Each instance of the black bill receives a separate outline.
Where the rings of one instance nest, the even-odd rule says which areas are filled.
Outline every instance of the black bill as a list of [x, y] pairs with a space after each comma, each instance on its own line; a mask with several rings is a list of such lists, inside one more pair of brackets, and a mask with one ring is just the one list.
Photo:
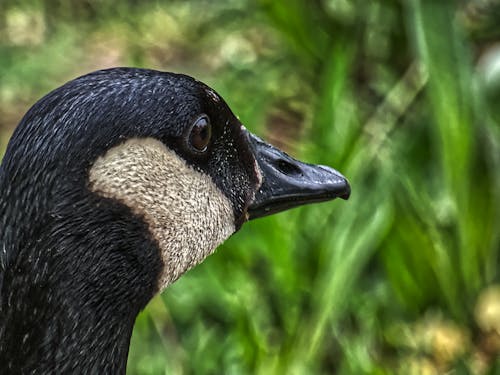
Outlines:
[[337, 171], [327, 166], [306, 164], [295, 159], [252, 134], [248, 133], [254, 152], [255, 157], [259, 165], [262, 176], [262, 184], [248, 210], [250, 220], [279, 212], [305, 204], [327, 201], [338, 197], [348, 200], [350, 193], [350, 186], [346, 178]]

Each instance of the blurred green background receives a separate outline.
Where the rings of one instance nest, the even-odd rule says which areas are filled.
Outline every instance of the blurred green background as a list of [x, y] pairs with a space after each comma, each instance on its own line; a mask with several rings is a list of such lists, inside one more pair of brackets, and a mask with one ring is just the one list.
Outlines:
[[261, 1], [241, 0], [211, 1], [0, 0], [0, 154], [23, 114], [39, 97], [73, 77], [97, 69], [114, 66], [136, 66], [188, 73], [216, 88], [248, 128], [303, 160], [335, 166], [351, 180], [352, 199], [309, 206], [247, 224], [214, 254], [156, 298], [138, 318], [130, 352], [128, 373], [137, 374], [500, 374], [500, 289], [498, 263], [500, 229], [500, 0], [455, 1], [395, 0], [317, 0]]

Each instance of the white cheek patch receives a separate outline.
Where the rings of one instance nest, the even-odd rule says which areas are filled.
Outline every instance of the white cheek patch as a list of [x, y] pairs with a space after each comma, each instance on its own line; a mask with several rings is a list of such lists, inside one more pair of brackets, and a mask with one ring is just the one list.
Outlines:
[[214, 251], [216, 247], [232, 234], [235, 230], [232, 204], [213, 182], [210, 177], [193, 169], [184, 160], [158, 140], [148, 139], [132, 139], [111, 149], [104, 155], [96, 160], [89, 173], [90, 189], [102, 196], [119, 200], [145, 219], [152, 235], [159, 245], [164, 265], [158, 288], [162, 290], [195, 265], [199, 263]]

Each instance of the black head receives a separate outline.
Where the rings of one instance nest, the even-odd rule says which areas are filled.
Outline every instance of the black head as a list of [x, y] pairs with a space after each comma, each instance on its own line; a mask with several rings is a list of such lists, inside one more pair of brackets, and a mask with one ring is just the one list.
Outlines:
[[[22, 212], [26, 221], [39, 221], [41, 214], [51, 212], [51, 216], [61, 216], [59, 211], [66, 207], [74, 207], [76, 201], [85, 202], [89, 190], [95, 193], [90, 175], [97, 160], [121, 145], [133, 139], [152, 139], [162, 144], [195, 171], [207, 176], [230, 203], [232, 232], [239, 229], [244, 221], [274, 213], [306, 203], [323, 201], [338, 197], [347, 198], [351, 192], [346, 179], [332, 168], [301, 163], [249, 133], [234, 115], [221, 97], [206, 85], [188, 76], [151, 70], [128, 68], [116, 68], [94, 72], [71, 81], [45, 96], [28, 111], [13, 135], [0, 170], [4, 204], [15, 202], [19, 206], [14, 211]], [[126, 176], [131, 185], [128, 189], [121, 188], [123, 169], [116, 172], [113, 195], [108, 192], [107, 198], [117, 198], [122, 203], [127, 200], [131, 190], [138, 190], [134, 184], [137, 176]], [[141, 174], [142, 160], [137, 160], [138, 165], [124, 166]], [[150, 182], [141, 191], [158, 188], [161, 182]], [[168, 210], [173, 211], [183, 203], [182, 195]], [[178, 190], [193, 190], [196, 186], [174, 186]], [[6, 242], [15, 241], [13, 230], [11, 235], [5, 234]], [[191, 221], [197, 215], [194, 210], [184, 222]], [[203, 207], [212, 201], [209, 195], [204, 202], [198, 202]], [[145, 214], [146, 207], [134, 211], [140, 216]], [[6, 264], [12, 256], [12, 252], [3, 255]], [[25, 236], [32, 236], [32, 228], [25, 230]], [[170, 179], [176, 179], [175, 171], [171, 171]], [[156, 199], [160, 204], [164, 197], [160, 194]], [[157, 169], [164, 168], [160, 160]], [[207, 213], [200, 209], [199, 217]], [[189, 200], [196, 200], [195, 192]], [[126, 202], [134, 207], [137, 202]]]
[[[75, 181], [87, 177], [88, 170], [97, 158], [113, 147], [130, 138], [154, 138], [164, 143], [168, 148], [173, 150], [192, 167], [209, 175], [222, 192], [230, 199], [233, 206], [236, 229], [248, 218], [258, 217], [302, 204], [335, 198], [336, 196], [349, 197], [349, 187], [345, 178], [335, 171], [318, 168], [311, 173], [314, 167], [299, 162], [248, 133], [221, 97], [205, 84], [185, 75], [133, 68], [116, 68], [94, 72], [73, 80], [49, 94], [31, 108], [14, 134], [6, 153], [10, 157], [4, 162], [3, 169], [21, 169], [29, 174], [46, 166], [70, 174]], [[253, 214], [249, 207], [259, 190]], [[272, 202], [271, 207], [267, 207], [268, 200]]]
[[[149, 70], [125, 68], [98, 71], [73, 80], [46, 96], [31, 108], [14, 134], [6, 154], [11, 156], [5, 162], [4, 169], [23, 169], [27, 175], [35, 169], [49, 165], [81, 181], [95, 160], [109, 149], [130, 138], [153, 138], [159, 140], [179, 154], [190, 166], [211, 176], [216, 184], [233, 202], [234, 214], [239, 226], [243, 223], [245, 212], [259, 183], [255, 168], [255, 161], [244, 130], [225, 102], [212, 90], [202, 83], [184, 75]], [[198, 148], [192, 143], [207, 135], [210, 139], [205, 147]]]

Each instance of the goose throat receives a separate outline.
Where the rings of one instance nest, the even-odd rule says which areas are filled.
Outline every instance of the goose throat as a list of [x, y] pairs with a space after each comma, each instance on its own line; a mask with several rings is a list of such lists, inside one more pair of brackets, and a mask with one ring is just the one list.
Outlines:
[[230, 200], [222, 193], [209, 176], [195, 170], [173, 151], [169, 149], [160, 141], [150, 138], [130, 139], [108, 151], [96, 160], [89, 172], [89, 184], [90, 190], [104, 197], [117, 200], [126, 205], [137, 215], [143, 218], [147, 224], [151, 235], [158, 245], [164, 265], [158, 284], [158, 290], [163, 290], [188, 270], [200, 262], [209, 255], [227, 238], [235, 231], [233, 209]]

